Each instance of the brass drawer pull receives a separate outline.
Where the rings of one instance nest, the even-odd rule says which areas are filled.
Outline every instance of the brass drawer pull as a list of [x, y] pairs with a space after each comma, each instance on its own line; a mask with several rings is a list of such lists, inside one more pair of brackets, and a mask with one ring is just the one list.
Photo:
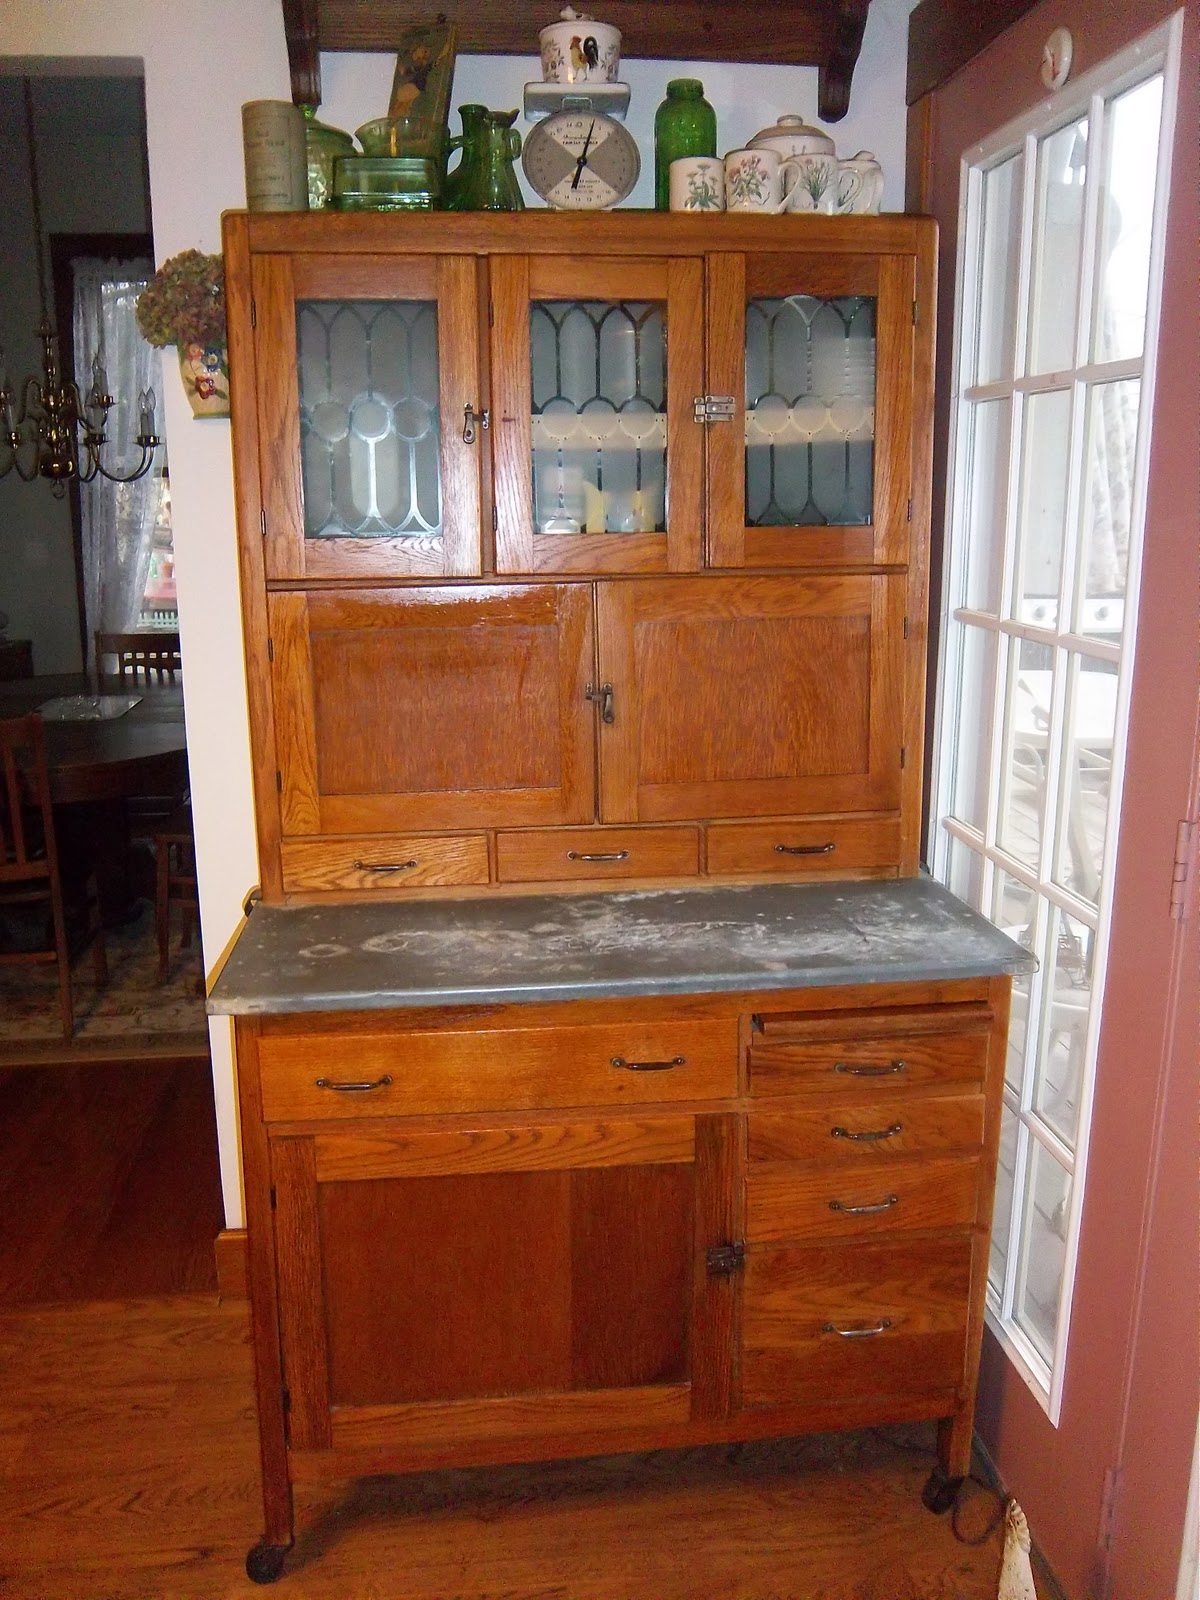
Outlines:
[[877, 1066], [863, 1065], [845, 1062], [835, 1062], [833, 1070], [838, 1073], [862, 1077], [881, 1077], [902, 1073], [908, 1068], [905, 1061], [897, 1059], [886, 1065]]
[[686, 1063], [686, 1058], [680, 1054], [668, 1060], [658, 1061], [630, 1061], [621, 1056], [611, 1057], [611, 1067], [618, 1069], [623, 1069], [637, 1072], [648, 1071], [661, 1071], [668, 1070]]
[[355, 860], [353, 864], [355, 869], [362, 872], [386, 874], [414, 869], [418, 866], [418, 862], [415, 858], [404, 862], [390, 863], [375, 863], [359, 860]]
[[612, 852], [594, 852], [590, 853], [567, 850], [566, 855], [567, 860], [585, 862], [589, 863], [621, 861], [628, 859], [630, 852], [626, 848]]
[[386, 1074], [376, 1081], [338, 1082], [322, 1077], [314, 1081], [316, 1087], [337, 1092], [367, 1092], [391, 1085], [393, 1080], [390, 1074]]
[[829, 1210], [849, 1216], [859, 1216], [879, 1214], [890, 1209], [899, 1203], [899, 1197], [895, 1194], [890, 1194], [882, 1202], [866, 1205], [848, 1206], [837, 1200], [829, 1201]]
[[830, 1323], [825, 1324], [822, 1331], [827, 1334], [831, 1333], [847, 1339], [871, 1338], [880, 1335], [892, 1327], [892, 1320], [884, 1317], [877, 1325], [867, 1328], [842, 1328]]
[[820, 845], [788, 845], [780, 843], [776, 844], [774, 848], [776, 853], [791, 855], [820, 855], [832, 853], [836, 847], [835, 842], [831, 841]]
[[902, 1123], [896, 1122], [884, 1129], [875, 1131], [852, 1132], [840, 1126], [834, 1126], [831, 1130], [831, 1137], [854, 1141], [872, 1142], [885, 1140], [902, 1133]]

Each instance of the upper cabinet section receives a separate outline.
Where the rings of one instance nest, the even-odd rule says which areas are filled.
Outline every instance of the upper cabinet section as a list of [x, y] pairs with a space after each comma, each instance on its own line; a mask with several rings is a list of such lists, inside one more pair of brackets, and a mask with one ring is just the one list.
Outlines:
[[479, 574], [481, 419], [476, 266], [472, 258], [370, 255], [347, 260], [305, 253], [262, 257], [253, 263], [255, 346], [266, 574], [270, 578], [465, 576]]

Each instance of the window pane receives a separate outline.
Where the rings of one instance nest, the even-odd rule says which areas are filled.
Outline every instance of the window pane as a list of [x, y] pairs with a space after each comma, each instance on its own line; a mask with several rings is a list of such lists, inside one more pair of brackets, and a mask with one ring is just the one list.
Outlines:
[[1077, 1140], [1079, 1109], [1084, 1070], [1094, 955], [1094, 937], [1091, 928], [1053, 907], [1045, 969], [1044, 1037], [1040, 1048], [1033, 1108], [1072, 1150]]
[[966, 526], [955, 535], [966, 541], [967, 563], [965, 604], [971, 609], [998, 614], [1001, 608], [1011, 415], [1011, 399], [980, 403], [968, 407], [969, 441], [966, 446], [967, 484], [965, 499]]
[[[994, 875], [991, 920], [1025, 949], [1038, 949], [1038, 926], [1039, 898], [1036, 892], [998, 868]], [[1006, 1081], [1019, 1098], [1025, 1078], [1027, 1040], [1029, 1033], [1033, 973], [1014, 975], [1005, 1069]]]
[[1071, 660], [1065, 726], [1066, 802], [1056, 858], [1055, 880], [1092, 903], [1098, 903], [1108, 813], [1117, 712], [1117, 675], [1113, 664], [1075, 657]]
[[1031, 1138], [1021, 1235], [1020, 1279], [1014, 1306], [1014, 1316], [1048, 1364], [1052, 1361], [1062, 1285], [1072, 1178], [1036, 1139]]
[[1011, 1223], [1011, 1212], [1019, 1127], [1019, 1120], [1009, 1106], [1004, 1105], [1002, 1112], [989, 1264], [989, 1284], [998, 1296], [1002, 1292], [1007, 1263]]
[[1082, 578], [1078, 604], [1077, 629], [1087, 635], [1118, 644], [1123, 629], [1135, 457], [1141, 383], [1134, 379], [1092, 386], [1088, 396], [1087, 473], [1082, 500]]
[[1010, 647], [1001, 778], [1003, 785], [997, 831], [998, 844], [1032, 869], [1038, 869], [1044, 821], [1052, 681], [1049, 669], [1028, 666], [1029, 661], [1040, 661], [1045, 651], [1027, 641], [1013, 640]]
[[956, 838], [951, 838], [949, 845], [946, 883], [953, 894], [975, 909], [980, 909], [982, 904], [983, 858], [978, 852]]
[[986, 823], [991, 742], [991, 711], [995, 698], [998, 636], [984, 629], [963, 624], [955, 630], [961, 643], [960, 703], [968, 713], [959, 718], [955, 769], [951, 793], [951, 813], [982, 832]]
[[1071, 391], [1057, 390], [1027, 397], [1023, 434], [1023, 473], [1020, 523], [1018, 533], [1018, 594], [1016, 614], [1021, 620], [1037, 621], [1042, 626], [1055, 627], [1062, 565], [1070, 459]]
[[985, 173], [982, 180], [982, 226], [979, 251], [980, 267], [976, 366], [973, 382], [984, 383], [1014, 375], [1016, 306], [1019, 278], [1020, 229], [1024, 180], [1024, 156], [1023, 151]]
[[1101, 361], [1135, 357], [1143, 351], [1156, 172], [1163, 83], [1159, 74], [1113, 100], [1108, 107], [1106, 171], [1100, 202], [1099, 259], [1097, 269], [1097, 304], [1093, 339], [1094, 359]]
[[1038, 149], [1037, 206], [1034, 228], [1034, 278], [1031, 293], [1029, 371], [1041, 374], [1073, 367], [1084, 211], [1084, 184], [1087, 163], [1088, 129], [1087, 118], [1061, 129], [1040, 142]]
[[660, 302], [535, 301], [530, 310], [533, 482], [536, 531], [543, 533], [663, 531], [666, 517], [666, 309]]

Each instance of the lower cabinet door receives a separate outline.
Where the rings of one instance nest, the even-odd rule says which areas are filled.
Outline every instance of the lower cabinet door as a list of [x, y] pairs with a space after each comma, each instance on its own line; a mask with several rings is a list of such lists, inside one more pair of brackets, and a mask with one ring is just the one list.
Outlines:
[[706, 1252], [730, 1239], [735, 1118], [663, 1114], [600, 1120], [574, 1119], [411, 1132], [386, 1122], [272, 1137], [271, 1152], [281, 1347], [287, 1380], [289, 1445], [293, 1450], [360, 1449], [470, 1460], [472, 1443], [503, 1453], [504, 1442], [603, 1436], [673, 1427], [727, 1411], [734, 1283], [705, 1271]]
[[962, 1234], [920, 1240], [782, 1247], [753, 1250], [747, 1253], [742, 1324], [741, 1404], [749, 1407], [923, 1395], [956, 1391], [963, 1381], [974, 1237]]

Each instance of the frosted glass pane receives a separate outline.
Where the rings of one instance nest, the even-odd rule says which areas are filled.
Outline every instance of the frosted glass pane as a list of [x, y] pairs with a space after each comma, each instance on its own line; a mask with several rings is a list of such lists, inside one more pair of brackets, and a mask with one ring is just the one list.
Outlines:
[[1071, 391], [1056, 390], [1028, 396], [1025, 408], [1019, 540], [1017, 617], [1049, 627], [1056, 626], [1068, 495]]
[[535, 529], [540, 533], [662, 531], [666, 524], [666, 384], [667, 334], [665, 305], [655, 302], [536, 301], [530, 307], [532, 444]]
[[1014, 1306], [1015, 1318], [1048, 1363], [1052, 1361], [1061, 1295], [1071, 1191], [1071, 1177], [1037, 1140], [1031, 1138], [1022, 1218], [1020, 1282]]
[[1162, 100], [1162, 77], [1157, 75], [1113, 100], [1108, 107], [1105, 172], [1100, 201], [1096, 312], [1093, 331], [1094, 359], [1101, 361], [1137, 357], [1144, 345], [1152, 225]]
[[875, 383], [875, 300], [858, 296], [829, 299], [800, 295], [779, 299], [752, 299], [746, 309], [746, 520], [748, 526], [866, 525], [873, 520]]
[[1117, 678], [1114, 664], [1073, 657], [1070, 666], [1064, 735], [1064, 764], [1066, 771], [1066, 803], [1061, 821], [1054, 880], [1093, 904], [1098, 904], [1111, 788], [1112, 764], [1117, 714]]
[[965, 625], [955, 630], [961, 645], [960, 672], [960, 710], [951, 797], [951, 814], [982, 832], [986, 821], [991, 743], [992, 711], [995, 701], [998, 636], [981, 628]]
[[989, 1264], [989, 1284], [998, 1296], [1002, 1293], [1009, 1249], [1013, 1188], [1017, 1155], [1019, 1124], [1018, 1118], [1006, 1104], [1002, 1112]]
[[1084, 119], [1061, 129], [1040, 142], [1038, 149], [1037, 204], [1034, 232], [1034, 270], [1030, 308], [1030, 342], [1028, 370], [1039, 374], [1072, 368], [1074, 359], [1084, 213], [1084, 190], [1088, 151], [1088, 122]]
[[1014, 375], [1016, 311], [1019, 274], [1020, 229], [1025, 158], [1021, 152], [983, 174], [982, 215], [977, 343], [974, 383], [985, 383]]
[[437, 306], [433, 301], [305, 301], [297, 306], [297, 348], [305, 537], [434, 536], [442, 531]]
[[1053, 907], [1044, 966], [1043, 1034], [1034, 1089], [1034, 1109], [1072, 1150], [1078, 1135], [1080, 1101], [1083, 1086], [1088, 1022], [1093, 986], [1094, 936], [1088, 926]]
[[1007, 398], [969, 406], [969, 442], [964, 458], [968, 480], [965, 501], [966, 524], [961, 533], [967, 550], [966, 605], [971, 609], [998, 614], [1001, 607], [1011, 418], [1011, 400]]
[[1085, 635], [1118, 643], [1123, 631], [1140, 393], [1139, 380], [1093, 385], [1088, 397], [1086, 475], [1082, 500], [1082, 580], [1079, 590], [1077, 630]]
[[1028, 664], [1041, 661], [1041, 651], [1027, 641], [1014, 640], [1010, 646], [1002, 756], [1002, 788], [996, 841], [1013, 856], [1035, 871], [1039, 866], [1046, 802], [1051, 676], [1049, 671]]

